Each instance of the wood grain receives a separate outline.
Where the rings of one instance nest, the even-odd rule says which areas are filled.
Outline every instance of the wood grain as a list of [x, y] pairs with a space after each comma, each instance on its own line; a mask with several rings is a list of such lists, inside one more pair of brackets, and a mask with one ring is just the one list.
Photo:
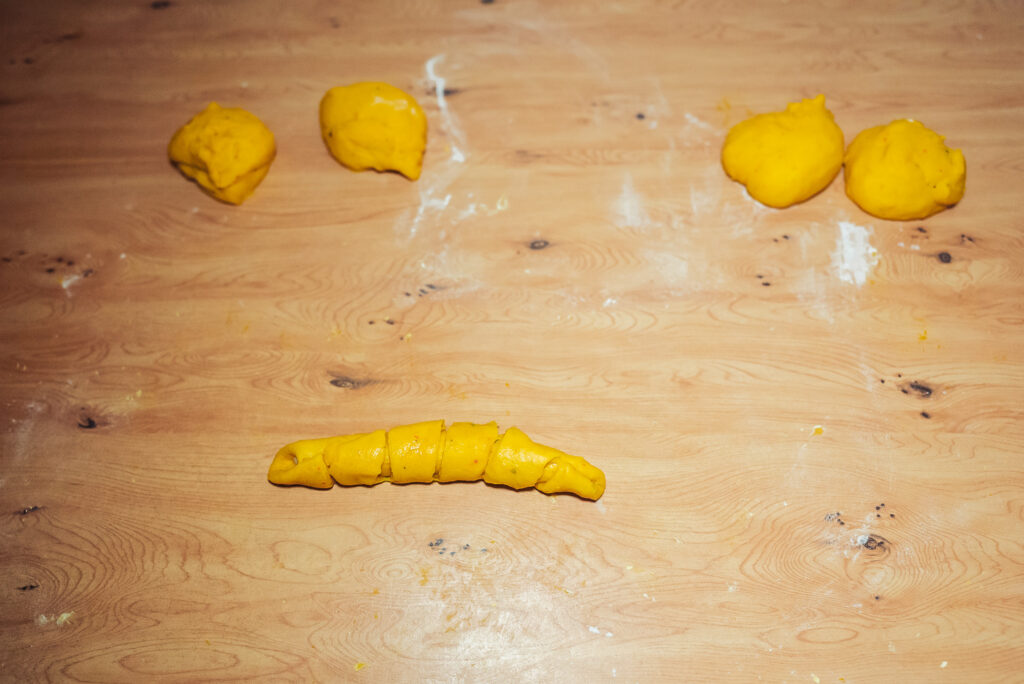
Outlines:
[[[0, 10], [0, 207], [0, 380], [3, 384], [0, 488], [2, 681], [550, 682], [555, 681], [1024, 682], [1024, 429], [1024, 241], [1020, 229], [1024, 116], [1023, 17], [1016, 2], [534, 2], [171, 2], [4, 4]], [[723, 175], [717, 159], [724, 132], [744, 116], [823, 91], [846, 135], [907, 115], [924, 121], [965, 151], [970, 174], [961, 206], [920, 223], [882, 222], [864, 214], [843, 195], [841, 178], [808, 203], [779, 212], [759, 206]], [[275, 488], [265, 481], [271, 454], [286, 442], [441, 417], [518, 425], [538, 440], [584, 456], [607, 472], [608, 491], [599, 503], [473, 484], [306, 490]], [[329, 86], [382, 79], [414, 93], [428, 114], [431, 134], [421, 180], [343, 170], [317, 137], [316, 104]], [[277, 136], [279, 156], [255, 196], [238, 209], [212, 201], [175, 173], [163, 154], [171, 133], [210, 100], [254, 111]]]

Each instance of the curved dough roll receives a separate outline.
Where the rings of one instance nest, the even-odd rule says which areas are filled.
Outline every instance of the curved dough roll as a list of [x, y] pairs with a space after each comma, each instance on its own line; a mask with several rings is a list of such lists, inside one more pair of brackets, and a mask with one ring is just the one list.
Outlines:
[[280, 449], [275, 456], [268, 473], [269, 482], [282, 485], [301, 485], [324, 489], [332, 487], [335, 481], [343, 485], [374, 485], [384, 481], [399, 483], [469, 481], [480, 480], [517, 489], [534, 487], [545, 493], [571, 492], [583, 498], [598, 500], [605, 490], [605, 477], [602, 471], [581, 458], [535, 442], [519, 429], [512, 426], [501, 436], [497, 424], [454, 423], [446, 430], [442, 419], [360, 434], [297, 441]]

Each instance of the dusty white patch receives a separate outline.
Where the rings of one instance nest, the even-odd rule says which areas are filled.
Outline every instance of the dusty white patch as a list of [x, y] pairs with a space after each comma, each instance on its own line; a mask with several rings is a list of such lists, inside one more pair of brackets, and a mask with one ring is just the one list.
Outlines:
[[[437, 66], [445, 60], [445, 54], [439, 54], [427, 60], [424, 67], [428, 83], [434, 90], [441, 121], [439, 128], [449, 142], [451, 153], [440, 168], [429, 176], [429, 182], [421, 178], [419, 191], [420, 201], [414, 213], [410, 210], [402, 213], [397, 219], [394, 225], [396, 237], [405, 242], [417, 236], [429, 223], [437, 221], [449, 208], [452, 202], [452, 194], [447, 190], [461, 173], [469, 155], [465, 136], [444, 95], [446, 80], [437, 73]], [[473, 203], [451, 219], [455, 222], [476, 214], [484, 206]]]
[[594, 626], [588, 626], [588, 630], [592, 633], [596, 634], [600, 634], [602, 632], [601, 631], [598, 627]]
[[870, 244], [871, 229], [848, 222], [843, 221], [838, 224], [839, 232], [836, 244], [836, 248], [832, 255], [832, 266], [841, 281], [858, 286], [863, 286], [874, 267], [878, 262], [878, 251]]
[[701, 192], [691, 186], [690, 189], [690, 198], [691, 212], [695, 217], [707, 212], [712, 208], [717, 199], [711, 197], [706, 193]]
[[465, 147], [465, 137], [454, 115], [449, 108], [444, 94], [446, 79], [438, 75], [435, 68], [437, 64], [444, 61], [446, 55], [440, 54], [429, 59], [425, 65], [426, 76], [434, 87], [437, 103], [441, 118], [441, 127], [448, 137], [451, 148], [451, 160], [458, 163], [464, 163], [467, 156], [459, 146]]
[[946, 661], [942, 661], [940, 664], [940, 668], [946, 668], [948, 664], [948, 662]]
[[486, 204], [476, 203], [470, 203], [457, 215], [457, 219], [460, 221], [470, 217], [475, 216], [482, 210], [486, 210], [487, 206]]
[[699, 128], [710, 130], [711, 128], [710, 124], [700, 119], [694, 115], [688, 112], [687, 111], [684, 115], [685, 120], [690, 124]]
[[435, 212], [439, 213], [444, 211], [450, 203], [451, 197], [450, 193], [443, 198], [434, 197], [432, 192], [429, 190], [425, 193], [421, 193], [421, 200], [412, 224], [411, 233], [414, 234], [417, 232], [421, 222], [428, 212]]
[[81, 279], [81, 276], [77, 274], [72, 275], [63, 277], [61, 281], [61, 286], [66, 292], [69, 297], [71, 293], [69, 290], [70, 287]]
[[[756, 227], [760, 225], [764, 218], [772, 214], [775, 210], [762, 204], [749, 195], [745, 187], [739, 186], [744, 202], [727, 201], [723, 203], [715, 202], [715, 212], [720, 216], [722, 221], [730, 230], [730, 236], [734, 238], [745, 238], [754, 234]], [[713, 197], [721, 193], [723, 185], [720, 169], [709, 169], [708, 177], [705, 181], [706, 188], [714, 188]], [[724, 187], [729, 187], [732, 193], [732, 186], [737, 184], [732, 184]]]
[[738, 583], [734, 582], [730, 584], [729, 584], [727, 588], [728, 592], [732, 593], [738, 591]]
[[682, 256], [672, 252], [653, 249], [643, 251], [642, 255], [646, 262], [657, 271], [663, 284], [675, 289], [687, 282], [689, 271], [689, 262]]
[[701, 177], [699, 185], [691, 184], [689, 188], [691, 215], [695, 219], [700, 219], [704, 214], [713, 213], [717, 214], [717, 210], [722, 198], [721, 196], [723, 184], [722, 184], [719, 170], [708, 170]]
[[631, 174], [627, 172], [624, 178], [621, 191], [614, 203], [613, 209], [618, 218], [617, 224], [621, 227], [644, 227], [650, 225], [650, 219], [645, 211], [642, 197], [636, 192]]

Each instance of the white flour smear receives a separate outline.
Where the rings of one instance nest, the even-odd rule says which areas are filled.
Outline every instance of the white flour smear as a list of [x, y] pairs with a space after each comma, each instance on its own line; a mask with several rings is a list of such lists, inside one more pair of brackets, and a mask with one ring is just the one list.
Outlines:
[[466, 156], [464, 152], [459, 146], [465, 147], [466, 143], [464, 134], [455, 117], [448, 106], [445, 95], [446, 80], [437, 74], [435, 68], [437, 64], [445, 59], [445, 54], [440, 54], [431, 58], [426, 62], [425, 69], [428, 80], [434, 86], [438, 108], [441, 116], [441, 127], [449, 139], [449, 143], [451, 147], [451, 161], [461, 163], [466, 162]]
[[618, 218], [616, 224], [621, 227], [645, 227], [650, 225], [651, 221], [644, 208], [643, 198], [636, 192], [631, 174], [627, 172], [624, 179], [621, 192], [614, 202], [613, 209]]
[[469, 155], [465, 135], [448, 105], [445, 95], [446, 79], [437, 74], [437, 65], [445, 60], [445, 54], [438, 54], [425, 62], [425, 74], [430, 86], [434, 88], [440, 117], [440, 130], [448, 140], [451, 148], [450, 158], [445, 160], [441, 169], [432, 171], [429, 183], [421, 178], [420, 201], [414, 215], [404, 212], [398, 219], [395, 225], [396, 237], [408, 241], [417, 236], [426, 220], [437, 218], [447, 210], [451, 202], [452, 196], [448, 189], [461, 173]]
[[712, 127], [706, 122], [700, 119], [691, 113], [687, 112], [684, 115], [685, 120], [691, 125], [705, 130], [712, 130]]
[[864, 285], [873, 268], [878, 262], [878, 251], [870, 244], [871, 229], [848, 222], [843, 221], [838, 224], [839, 234], [836, 244], [836, 249], [832, 255], [832, 266], [841, 281], [855, 285], [859, 287]]

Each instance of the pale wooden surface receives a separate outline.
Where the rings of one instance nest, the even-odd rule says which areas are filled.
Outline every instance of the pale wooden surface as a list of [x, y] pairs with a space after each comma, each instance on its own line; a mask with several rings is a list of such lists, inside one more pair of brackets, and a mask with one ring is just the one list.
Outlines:
[[[999, 682], [1024, 680], [1024, 524], [1021, 186], [1024, 126], [1020, 4], [1012, 2], [629, 3], [547, 2], [204, 3], [176, 0], [156, 10], [147, 3], [4, 3], [0, 20], [2, 375], [0, 678], [6, 681], [580, 681]], [[723, 176], [716, 157], [725, 129], [747, 114], [824, 91], [849, 141], [861, 128], [904, 116], [919, 118], [966, 152], [969, 189], [960, 207], [921, 223], [880, 222], [858, 211], [836, 183], [807, 204], [784, 211], [761, 209]], [[439, 417], [517, 425], [539, 440], [585, 456], [608, 473], [608, 494], [598, 503], [471, 484], [316, 490], [274, 488], [264, 480], [271, 454], [287, 441]], [[422, 180], [342, 170], [318, 140], [316, 104], [328, 86], [383, 79], [416, 94], [432, 127]], [[216, 203], [176, 174], [163, 156], [171, 132], [211, 100], [252, 110], [276, 133], [280, 153], [265, 183], [241, 209]], [[450, 89], [441, 109], [427, 67]]]

